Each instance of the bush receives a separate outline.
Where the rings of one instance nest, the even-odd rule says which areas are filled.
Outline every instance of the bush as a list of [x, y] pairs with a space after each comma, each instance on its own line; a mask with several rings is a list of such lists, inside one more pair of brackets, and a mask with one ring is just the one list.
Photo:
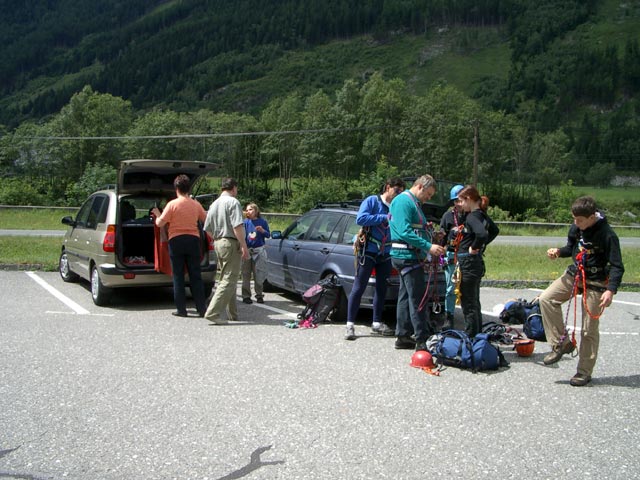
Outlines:
[[70, 184], [66, 192], [67, 201], [69, 205], [79, 205], [92, 193], [108, 185], [116, 183], [116, 177], [117, 173], [115, 168], [109, 165], [88, 164], [84, 172], [78, 182]]
[[326, 178], [321, 180], [313, 179], [306, 179], [295, 183], [295, 195], [290, 201], [288, 205], [288, 211], [292, 213], [302, 213], [312, 208], [319, 202], [334, 203], [345, 200], [346, 193], [349, 188], [345, 188], [345, 181], [332, 178]]
[[26, 178], [17, 179], [13, 178], [4, 180], [0, 184], [0, 204], [7, 205], [46, 205], [48, 201], [46, 193], [42, 193], [42, 186], [37, 183], [28, 182]]

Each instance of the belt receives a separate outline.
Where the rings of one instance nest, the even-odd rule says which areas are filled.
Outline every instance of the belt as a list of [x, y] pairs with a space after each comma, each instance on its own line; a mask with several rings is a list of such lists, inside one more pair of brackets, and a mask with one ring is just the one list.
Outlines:
[[218, 237], [213, 239], [215, 240], [213, 241], [219, 241], [217, 240], [225, 239], [229, 240], [238, 241], [236, 237]]
[[258, 252], [263, 250], [264, 248], [264, 246], [259, 246], [261, 247], [249, 247], [250, 254], [251, 253]]
[[398, 243], [392, 242], [391, 244], [391, 248], [398, 249], [415, 250], [415, 247], [402, 243]]

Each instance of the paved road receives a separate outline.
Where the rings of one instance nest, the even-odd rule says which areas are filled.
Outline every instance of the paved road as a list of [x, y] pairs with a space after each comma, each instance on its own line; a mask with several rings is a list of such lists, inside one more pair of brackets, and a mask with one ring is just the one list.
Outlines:
[[[170, 290], [144, 290], [118, 294], [111, 309], [93, 306], [86, 284], [64, 284], [56, 273], [0, 272], [3, 291], [0, 325], [0, 478], [42, 479], [290, 479], [559, 478], [582, 479], [586, 477], [617, 479], [640, 478], [640, 375], [637, 368], [640, 358], [640, 293], [622, 292], [602, 319], [601, 352], [593, 383], [581, 389], [567, 385], [575, 371], [576, 359], [565, 358], [552, 368], [540, 365], [548, 346], [537, 343], [534, 356], [526, 359], [504, 352], [512, 366], [497, 372], [475, 374], [450, 368], [435, 377], [409, 367], [410, 352], [394, 350], [392, 338], [369, 337], [367, 325], [357, 325], [358, 340], [343, 341], [343, 325], [322, 325], [314, 330], [292, 330], [282, 325], [302, 309], [297, 298], [268, 293], [266, 305], [238, 305], [242, 321], [226, 326], [211, 326], [201, 318], [180, 319], [169, 315], [173, 309]], [[482, 289], [482, 304], [488, 312], [511, 297], [533, 298], [537, 291]]]

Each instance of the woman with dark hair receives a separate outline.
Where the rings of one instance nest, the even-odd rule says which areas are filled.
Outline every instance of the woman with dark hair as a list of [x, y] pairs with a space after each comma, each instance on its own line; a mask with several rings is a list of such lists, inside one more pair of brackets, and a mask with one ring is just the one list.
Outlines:
[[171, 262], [174, 292], [174, 299], [177, 310], [173, 315], [181, 317], [187, 317], [184, 271], [186, 266], [189, 276], [191, 290], [199, 316], [203, 317], [206, 310], [206, 301], [200, 267], [201, 256], [200, 247], [200, 230], [197, 221], [204, 222], [206, 218], [206, 212], [200, 203], [189, 196], [190, 188], [190, 181], [187, 175], [182, 174], [175, 177], [174, 184], [176, 198], [168, 202], [162, 214], [156, 206], [152, 211], [156, 225], [161, 228], [168, 224], [169, 252]]
[[465, 186], [458, 194], [458, 206], [466, 214], [457, 256], [461, 280], [459, 288], [461, 299], [461, 305], [465, 321], [465, 331], [471, 338], [480, 332], [482, 327], [482, 317], [480, 299], [480, 283], [485, 271], [485, 266], [483, 258], [483, 253], [486, 247], [499, 234], [499, 229], [486, 213], [489, 202], [488, 196], [480, 196], [476, 186]]

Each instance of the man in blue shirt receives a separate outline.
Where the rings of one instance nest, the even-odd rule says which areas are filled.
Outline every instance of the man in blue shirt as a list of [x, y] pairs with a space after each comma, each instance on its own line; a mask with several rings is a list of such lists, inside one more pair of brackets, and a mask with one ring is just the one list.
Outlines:
[[[425, 293], [427, 284], [427, 277], [423, 267], [430, 255], [440, 256], [445, 253], [445, 247], [432, 243], [428, 226], [428, 222], [421, 208], [422, 204], [432, 198], [436, 191], [436, 182], [430, 175], [424, 175], [415, 180], [411, 188], [395, 198], [390, 207], [390, 227], [392, 242], [391, 254], [392, 264], [400, 273], [400, 286], [397, 307], [397, 320], [395, 349], [406, 349], [426, 350], [426, 341], [435, 331], [430, 319], [428, 308], [418, 308]], [[415, 336], [415, 341], [411, 336], [412, 332]]]
[[393, 336], [395, 332], [384, 323], [382, 319], [387, 287], [387, 279], [391, 272], [390, 250], [391, 246], [389, 224], [389, 206], [392, 200], [400, 193], [404, 191], [405, 183], [401, 178], [394, 177], [387, 180], [380, 195], [373, 195], [366, 198], [361, 204], [355, 222], [362, 227], [362, 233], [356, 241], [360, 243], [357, 258], [356, 273], [353, 286], [348, 301], [348, 312], [345, 340], [355, 340], [355, 321], [359, 308], [362, 296], [367, 286], [374, 267], [376, 272], [374, 297], [373, 302], [373, 313], [372, 334], [387, 336]]

